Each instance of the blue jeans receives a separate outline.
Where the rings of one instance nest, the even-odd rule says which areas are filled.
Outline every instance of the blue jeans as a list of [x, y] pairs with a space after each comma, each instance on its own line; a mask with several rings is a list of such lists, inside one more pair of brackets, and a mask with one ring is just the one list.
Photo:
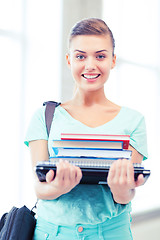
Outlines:
[[122, 213], [122, 214], [118, 216], [111, 219], [109, 219], [102, 223], [96, 225], [84, 224], [80, 224], [73, 226], [61, 226], [57, 225], [47, 222], [41, 218], [39, 218], [38, 217], [33, 240], [38, 240], [133, 240], [131, 231], [130, 226], [130, 215], [127, 213]]

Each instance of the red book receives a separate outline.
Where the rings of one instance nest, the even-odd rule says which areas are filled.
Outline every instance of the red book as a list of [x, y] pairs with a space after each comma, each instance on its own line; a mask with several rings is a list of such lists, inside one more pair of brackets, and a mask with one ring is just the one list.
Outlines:
[[68, 133], [61, 133], [61, 140], [76, 140], [99, 141], [112, 141], [112, 142], [116, 141], [116, 142], [118, 141], [123, 142], [123, 149], [128, 149], [129, 145], [130, 137], [129, 135], [117, 135], [95, 134], [84, 134]]

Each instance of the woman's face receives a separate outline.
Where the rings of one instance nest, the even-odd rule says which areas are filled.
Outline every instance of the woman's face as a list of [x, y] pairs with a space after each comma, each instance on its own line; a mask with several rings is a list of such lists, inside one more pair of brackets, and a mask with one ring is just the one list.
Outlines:
[[104, 84], [107, 80], [109, 76], [111, 70], [115, 65], [116, 57], [112, 55], [113, 50], [111, 41], [110, 36], [80, 35], [73, 38], [70, 45], [70, 52], [66, 56], [67, 62], [71, 70], [74, 79], [78, 88], [82, 89], [86, 91], [94, 91], [104, 87]]

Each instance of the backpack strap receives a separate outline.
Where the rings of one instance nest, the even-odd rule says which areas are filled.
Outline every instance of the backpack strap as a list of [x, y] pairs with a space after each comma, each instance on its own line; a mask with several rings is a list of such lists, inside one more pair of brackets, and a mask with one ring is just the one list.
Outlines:
[[49, 136], [51, 125], [53, 119], [55, 108], [61, 104], [60, 102], [50, 101], [46, 101], [48, 102], [44, 102], [43, 105], [44, 106], [46, 106], [45, 113], [45, 119], [46, 125], [48, 136]]

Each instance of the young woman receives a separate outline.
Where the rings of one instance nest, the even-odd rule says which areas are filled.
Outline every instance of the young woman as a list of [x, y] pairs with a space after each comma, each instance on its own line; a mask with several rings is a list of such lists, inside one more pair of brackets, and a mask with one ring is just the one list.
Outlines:
[[131, 161], [124, 160], [118, 160], [111, 166], [108, 177], [108, 185], [87, 185], [79, 184], [82, 177], [82, 173], [79, 167], [71, 165], [67, 162], [60, 162], [57, 166], [57, 173], [53, 181], [54, 172], [50, 170], [47, 175], [47, 181], [42, 183], [38, 179], [35, 174], [35, 190], [38, 198], [37, 221], [34, 237], [35, 240], [48, 239], [72, 240], [76, 239], [95, 240], [99, 239], [116, 240], [127, 240], [132, 239], [130, 227], [130, 221], [131, 201], [135, 194], [135, 188], [143, 184], [143, 176], [139, 175], [138, 180], [134, 182], [134, 174], [133, 163], [140, 163], [143, 159], [147, 158], [146, 135], [144, 117], [137, 111], [116, 104], [107, 99], [104, 92], [104, 85], [108, 79], [111, 70], [115, 67], [116, 61], [116, 57], [114, 53], [114, 39], [111, 31], [103, 20], [91, 18], [83, 20], [75, 25], [71, 32], [69, 42], [69, 50], [66, 59], [76, 85], [75, 93], [73, 97], [70, 101], [63, 103], [56, 108], [50, 132], [49, 139], [47, 135], [44, 115], [45, 107], [38, 110], [33, 117], [28, 130], [25, 143], [30, 147], [33, 167], [36, 165], [37, 161], [48, 160], [49, 156], [53, 156], [51, 141], [54, 139], [60, 139], [60, 134], [65, 132], [80, 133], [117, 134], [129, 134], [131, 138], [129, 149], [132, 150], [132, 157]]

